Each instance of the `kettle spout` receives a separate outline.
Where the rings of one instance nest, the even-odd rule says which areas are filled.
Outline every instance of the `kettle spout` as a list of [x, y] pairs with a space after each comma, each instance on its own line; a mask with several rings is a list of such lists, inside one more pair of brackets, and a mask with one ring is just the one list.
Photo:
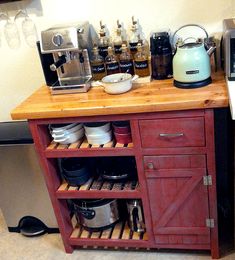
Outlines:
[[216, 48], [216, 46], [212, 46], [208, 48], [210, 49], [207, 50], [207, 54], [210, 56], [215, 52]]

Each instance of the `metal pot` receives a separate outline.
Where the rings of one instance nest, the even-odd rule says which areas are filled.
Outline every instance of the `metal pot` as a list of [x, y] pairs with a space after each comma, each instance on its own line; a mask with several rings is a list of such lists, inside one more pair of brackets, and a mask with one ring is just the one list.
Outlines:
[[72, 158], [64, 158], [59, 161], [61, 170], [61, 173], [63, 177], [69, 184], [69, 185], [74, 186], [82, 185], [87, 182], [90, 177], [91, 177], [92, 173], [90, 169], [87, 166], [86, 160], [83, 159], [85, 158], [76, 158], [70, 157]]
[[97, 199], [93, 200], [78, 200], [74, 201], [74, 208], [77, 219], [82, 226], [87, 229], [92, 230], [101, 230], [106, 229], [114, 225], [119, 219], [118, 204], [116, 199]]
[[137, 179], [137, 173], [135, 159], [131, 157], [111, 157], [113, 158], [108, 157], [104, 157], [99, 159], [99, 162], [96, 168], [98, 175], [100, 175], [104, 180], [113, 181], [123, 181], [128, 179], [135, 180]]
[[99, 85], [103, 87], [105, 92], [109, 94], [120, 94], [124, 93], [128, 91], [132, 88], [132, 82], [136, 80], [139, 76], [138, 75], [132, 76], [131, 74], [127, 73], [117, 73], [103, 77], [101, 82], [97, 82]]

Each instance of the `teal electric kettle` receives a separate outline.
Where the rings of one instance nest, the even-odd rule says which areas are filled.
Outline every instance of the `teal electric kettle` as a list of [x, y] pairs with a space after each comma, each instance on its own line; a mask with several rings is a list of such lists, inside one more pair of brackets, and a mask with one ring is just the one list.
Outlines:
[[211, 73], [210, 54], [214, 51], [215, 47], [211, 47], [207, 49], [206, 43], [208, 42], [208, 34], [206, 30], [202, 26], [195, 24], [189, 24], [182, 26], [173, 34], [172, 41], [174, 44], [174, 38], [177, 32], [183, 28], [190, 26], [195, 26], [201, 28], [205, 32], [206, 36], [205, 40], [197, 40], [191, 36], [186, 39], [194, 39], [194, 42], [190, 42], [186, 43], [186, 40], [179, 39], [176, 45], [176, 49], [175, 53], [173, 57], [173, 68], [174, 86], [181, 88], [195, 88], [205, 86], [211, 83]]

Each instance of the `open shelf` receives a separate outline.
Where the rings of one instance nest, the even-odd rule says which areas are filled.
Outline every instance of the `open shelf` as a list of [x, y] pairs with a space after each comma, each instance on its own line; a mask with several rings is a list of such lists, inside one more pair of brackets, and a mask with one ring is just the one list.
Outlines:
[[128, 195], [128, 198], [141, 198], [141, 194], [139, 185], [140, 184], [136, 181], [116, 182], [114, 183], [102, 180], [103, 179], [96, 179], [92, 176], [84, 185], [73, 187], [75, 186], [71, 186], [65, 181], [62, 183], [56, 192], [57, 197], [65, 199], [68, 198], [82, 198], [86, 197], [93, 198], [126, 198]]
[[147, 233], [140, 233], [131, 231], [126, 221], [122, 221], [124, 222], [119, 222], [113, 227], [102, 231], [94, 232], [84, 229], [81, 225], [77, 224], [76, 225], [69, 239], [71, 245], [88, 245], [92, 245], [108, 247], [108, 246], [117, 248], [118, 246], [123, 247], [130, 247], [141, 246], [141, 243], [145, 247], [148, 241]]
[[[126, 144], [122, 144], [118, 143], [114, 140], [110, 142], [103, 145], [92, 145], [87, 142], [87, 139], [84, 139], [77, 142], [70, 144], [60, 144], [53, 141], [48, 145], [45, 151], [46, 157], [49, 158], [62, 157], [62, 153], [64, 158], [65, 157], [70, 157], [77, 154], [78, 155], [94, 156], [94, 153], [99, 152], [101, 157], [102, 156], [108, 155], [112, 156], [119, 155], [134, 155], [133, 147], [133, 143]], [[117, 148], [118, 150], [118, 155], [117, 152]]]

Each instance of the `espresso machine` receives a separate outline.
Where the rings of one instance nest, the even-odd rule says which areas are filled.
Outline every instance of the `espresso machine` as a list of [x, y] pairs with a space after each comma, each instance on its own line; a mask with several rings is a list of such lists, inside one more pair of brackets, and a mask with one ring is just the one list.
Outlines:
[[37, 43], [41, 62], [46, 82], [49, 87], [52, 94], [60, 94], [71, 93], [86, 92], [89, 90], [92, 76], [91, 71], [89, 57], [89, 52], [91, 51], [93, 44], [93, 40], [91, 34], [89, 22], [84, 22], [79, 24], [72, 24], [59, 26], [55, 26], [41, 32], [41, 42]]

